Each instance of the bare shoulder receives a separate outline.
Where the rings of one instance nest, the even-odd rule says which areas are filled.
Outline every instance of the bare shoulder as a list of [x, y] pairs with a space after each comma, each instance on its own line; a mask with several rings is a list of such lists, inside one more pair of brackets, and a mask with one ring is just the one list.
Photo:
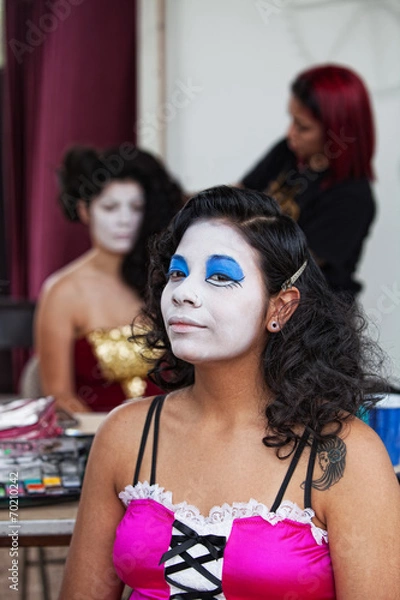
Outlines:
[[400, 583], [399, 565], [400, 555], [399, 532], [400, 526], [400, 487], [388, 454], [380, 438], [368, 425], [354, 417], [343, 422], [343, 428], [338, 436], [321, 444], [317, 451], [317, 463], [314, 475], [313, 486], [320, 485], [324, 477], [324, 487], [312, 492], [316, 507], [328, 529], [330, 553], [334, 572], [337, 597], [355, 600], [370, 598], [378, 600], [396, 600]]
[[84, 319], [85, 309], [87, 307], [86, 298], [87, 278], [85, 274], [86, 269], [82, 263], [78, 260], [49, 276], [45, 281], [40, 292], [36, 320], [39, 321], [43, 318], [50, 319], [53, 315], [56, 320], [59, 320], [61, 311], [64, 318], [78, 328]]
[[94, 447], [112, 448], [112, 461], [116, 464], [124, 464], [126, 457], [136, 458], [144, 426], [149, 409], [154, 397], [147, 397], [145, 398], [137, 398], [121, 405], [113, 409], [107, 416], [97, 431], [94, 442]]
[[48, 277], [43, 284], [41, 291], [41, 298], [62, 298], [72, 296], [79, 288], [85, 276], [86, 269], [83, 262], [79, 259], [55, 272]]
[[332, 532], [332, 523], [343, 524], [343, 520], [348, 519], [347, 525], [356, 521], [361, 514], [363, 506], [368, 514], [373, 507], [381, 505], [383, 497], [385, 506], [400, 506], [400, 487], [391, 461], [384, 445], [378, 435], [367, 425], [359, 419], [353, 417], [344, 421], [342, 430], [338, 435], [328, 438], [319, 443], [316, 450], [316, 458], [311, 483], [313, 507], [320, 522], [329, 526]]
[[359, 419], [354, 417], [346, 422], [341, 433], [340, 437], [347, 450], [346, 456], [348, 468], [352, 471], [374, 471], [393, 472], [393, 467], [386, 449], [381, 439], [373, 429]]
[[131, 437], [136, 435], [137, 431], [141, 432], [143, 428], [146, 417], [151, 404], [154, 399], [154, 397], [142, 397], [132, 399], [113, 409], [107, 416], [99, 428], [98, 433], [104, 436], [119, 434], [122, 439], [126, 437]]
[[390, 490], [395, 493], [399, 492], [397, 481], [393, 467], [386, 449], [380, 437], [367, 424], [354, 417], [344, 421], [342, 430], [339, 435], [325, 440], [318, 445], [316, 456], [316, 465], [312, 484], [314, 489], [323, 492], [329, 490], [331, 499], [344, 494], [354, 495], [362, 490], [375, 489]]

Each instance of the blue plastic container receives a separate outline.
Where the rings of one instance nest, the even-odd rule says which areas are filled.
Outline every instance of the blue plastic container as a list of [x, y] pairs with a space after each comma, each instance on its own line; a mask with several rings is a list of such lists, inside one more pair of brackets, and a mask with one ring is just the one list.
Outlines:
[[376, 404], [369, 414], [369, 424], [378, 434], [381, 438], [388, 452], [393, 465], [396, 466], [400, 465], [400, 394], [389, 394]]

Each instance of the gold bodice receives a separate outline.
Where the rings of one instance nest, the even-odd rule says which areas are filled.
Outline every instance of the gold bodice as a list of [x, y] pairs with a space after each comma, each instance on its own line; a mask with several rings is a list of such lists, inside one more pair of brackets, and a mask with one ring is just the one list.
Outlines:
[[147, 385], [146, 381], [147, 373], [152, 366], [151, 362], [144, 359], [141, 351], [142, 349], [139, 343], [128, 341], [132, 333], [132, 329], [130, 325], [110, 329], [97, 329], [87, 334], [86, 337], [92, 348], [93, 352], [96, 357], [103, 375], [106, 379], [120, 383], [127, 397], [137, 397], [143, 395]]

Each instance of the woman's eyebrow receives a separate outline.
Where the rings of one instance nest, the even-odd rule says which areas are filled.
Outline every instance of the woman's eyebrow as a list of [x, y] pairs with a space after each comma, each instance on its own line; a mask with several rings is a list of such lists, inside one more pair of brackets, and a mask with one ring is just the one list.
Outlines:
[[186, 273], [188, 272], [188, 266], [186, 261], [184, 257], [178, 254], [174, 254], [171, 258], [170, 260], [170, 264], [169, 269], [180, 269]]
[[173, 256], [172, 254], [171, 261], [174, 260], [182, 261], [186, 263], [186, 262], [185, 258], [181, 255], [177, 254], [174, 254]]
[[238, 279], [244, 279], [244, 274], [242, 269], [238, 262], [233, 258], [227, 255], [220, 255], [216, 254], [211, 256], [207, 260], [207, 271], [211, 268], [217, 268], [215, 267], [226, 269], [227, 273], [228, 274]]
[[[132, 196], [130, 197], [122, 200], [122, 202], [126, 201], [128, 204], [128, 202], [145, 203], [144, 199], [136, 196]], [[101, 197], [103, 198], [99, 198], [100, 202], [102, 201], [106, 201], [121, 202], [121, 198], [115, 197], [111, 195], [110, 195], [105, 196]]]

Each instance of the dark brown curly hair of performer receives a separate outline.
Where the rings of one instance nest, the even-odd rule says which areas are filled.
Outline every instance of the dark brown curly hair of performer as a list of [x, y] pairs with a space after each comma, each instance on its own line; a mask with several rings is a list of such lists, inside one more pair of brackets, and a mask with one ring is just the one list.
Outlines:
[[[175, 217], [167, 230], [156, 239], [152, 248], [146, 309], [145, 316], [150, 326], [150, 331], [144, 340], [147, 347], [160, 350], [162, 355], [150, 372], [153, 380], [164, 390], [173, 390], [193, 384], [194, 378], [194, 366], [173, 356], [161, 313], [160, 302], [163, 289], [166, 283], [170, 259], [188, 227], [200, 219], [221, 219], [236, 228], [250, 245], [258, 251], [268, 298], [278, 294], [283, 283], [295, 273], [307, 259], [307, 266], [295, 284], [301, 295], [299, 305], [290, 319], [278, 332], [270, 334], [260, 360], [266, 386], [275, 399], [265, 407], [268, 427], [264, 442], [267, 446], [279, 448], [298, 441], [298, 431], [305, 427], [310, 429], [319, 441], [336, 436], [342, 428], [343, 419], [356, 414], [363, 407], [371, 407], [376, 400], [367, 397], [372, 380], [378, 381], [384, 356], [379, 347], [365, 336], [366, 323], [356, 304], [350, 305], [342, 300], [329, 289], [321, 272], [310, 253], [303, 232], [291, 218], [282, 214], [275, 200], [260, 192], [221, 186], [206, 190], [191, 198]], [[328, 432], [321, 433], [327, 424], [332, 424]]]

